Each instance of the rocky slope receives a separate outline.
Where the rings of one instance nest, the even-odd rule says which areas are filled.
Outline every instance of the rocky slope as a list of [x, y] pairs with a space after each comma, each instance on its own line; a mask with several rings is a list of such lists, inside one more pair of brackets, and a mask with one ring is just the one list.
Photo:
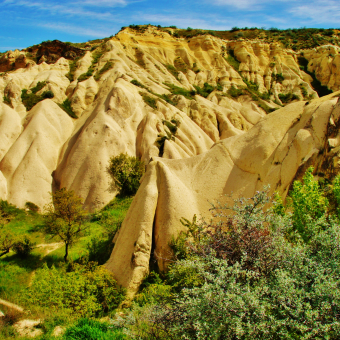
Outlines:
[[[337, 171], [338, 119], [337, 93], [319, 99], [319, 95], [340, 90], [340, 60], [339, 47], [327, 45], [300, 51], [285, 49], [279, 42], [267, 43], [259, 39], [247, 40], [243, 38], [228, 40], [209, 35], [199, 35], [188, 38], [180, 37], [175, 30], [145, 26], [142, 31], [126, 27], [114, 37], [78, 48], [68, 48], [68, 44], [57, 43], [53, 48], [48, 45], [7, 53], [0, 59], [0, 64], [15, 65], [13, 70], [0, 75], [0, 94], [4, 101], [0, 106], [0, 197], [22, 208], [28, 200], [42, 208], [50, 199], [49, 192], [62, 187], [73, 190], [84, 198], [85, 207], [91, 210], [100, 209], [114, 197], [106, 170], [110, 157], [123, 153], [136, 156], [149, 164], [147, 172], [118, 238], [109, 266], [125, 286], [135, 287], [147, 271], [152, 246], [163, 258], [168, 251], [167, 241], [180, 230], [179, 218], [206, 211], [208, 198], [213, 199], [224, 193], [250, 195], [267, 183], [285, 194], [297, 173], [310, 162], [319, 166], [319, 172]], [[159, 267], [164, 268], [163, 260], [159, 260]], [[191, 201], [190, 208], [182, 203]]]
[[4, 101], [0, 106], [0, 197], [22, 208], [28, 200], [42, 208], [50, 200], [49, 191], [64, 187], [73, 190], [84, 198], [85, 207], [91, 210], [100, 209], [114, 197], [106, 170], [110, 157], [123, 153], [139, 157], [148, 165], [147, 172], [119, 235], [108, 267], [114, 272], [119, 282], [134, 291], [148, 270], [150, 258], [157, 255], [159, 268], [164, 268], [169, 251], [168, 241], [183, 228], [179, 221], [182, 216], [191, 219], [193, 214], [206, 214], [208, 207], [207, 199], [213, 200], [225, 193], [250, 196], [267, 184], [285, 195], [294, 178], [308, 165], [313, 164], [320, 175], [331, 175], [337, 172], [339, 155], [338, 117], [339, 113], [338, 92], [318, 99], [319, 95], [340, 90], [340, 56], [338, 46], [328, 45], [297, 51], [283, 48], [278, 42], [267, 43], [259, 39], [252, 40], [238, 39], [228, 40], [209, 35], [199, 35], [188, 38], [179, 37], [174, 29], [166, 30], [148, 26], [140, 30], [125, 28], [114, 37], [77, 48], [59, 42], [52, 46], [46, 44], [21, 51], [7, 52], [0, 61], [0, 65], [11, 65], [14, 70], [6, 72], [0, 77], [0, 94]]
[[[84, 198], [86, 207], [92, 210], [100, 208], [111, 200], [114, 194], [108, 190], [110, 182], [105, 171], [109, 158], [122, 152], [138, 156], [147, 163], [152, 157], [175, 158], [187, 158], [203, 153], [219, 140], [243, 134], [271, 111], [280, 108], [285, 101], [317, 98], [319, 94], [311, 87], [312, 77], [299, 68], [300, 53], [283, 49], [278, 43], [268, 44], [254, 40], [227, 41], [208, 35], [202, 35], [187, 39], [174, 37], [171, 32], [147, 26], [142, 32], [126, 28], [114, 37], [91, 47], [92, 51], [81, 50], [57, 41], [52, 49], [51, 43], [21, 51], [8, 52], [3, 58], [20, 67], [14, 71], [5, 73], [0, 79], [0, 91], [5, 103], [1, 104], [0, 127], [1, 136], [0, 161], [2, 197], [21, 207], [29, 200], [42, 207], [48, 200], [47, 192], [54, 188], [63, 187], [74, 190]], [[310, 60], [308, 70], [315, 71], [317, 78], [336, 91], [339, 87], [338, 47], [331, 46], [333, 57], [329, 57], [330, 47], [304, 51], [305, 59]], [[46, 99], [27, 112], [22, 95], [24, 88], [40, 97], [45, 91], [53, 91], [54, 99]], [[80, 118], [74, 119], [54, 103], [62, 104], [67, 98], [70, 102], [74, 113]], [[24, 61], [34, 54], [37, 65], [34, 60]], [[329, 67], [327, 74], [324, 70], [326, 63]], [[57, 55], [61, 57], [53, 63]], [[73, 61], [65, 60], [69, 56]]]

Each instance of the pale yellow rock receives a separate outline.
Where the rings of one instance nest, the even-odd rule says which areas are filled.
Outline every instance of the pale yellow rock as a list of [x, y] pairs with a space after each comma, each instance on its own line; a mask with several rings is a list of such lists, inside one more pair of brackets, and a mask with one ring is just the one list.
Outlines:
[[6, 104], [0, 103], [0, 162], [4, 156], [20, 134], [22, 129], [20, 117], [16, 111], [12, 109]]
[[7, 181], [5, 177], [4, 176], [0, 170], [0, 199], [5, 200], [7, 200]]
[[307, 50], [303, 52], [303, 56], [309, 61], [308, 66], [308, 71], [314, 72], [318, 80], [320, 80], [321, 84], [326, 86], [330, 89], [334, 91], [340, 90], [340, 48], [336, 46], [330, 45], [326, 45], [324, 46], [320, 46], [315, 49]]
[[17, 206], [23, 208], [27, 201], [33, 202], [41, 208], [50, 201], [50, 194], [52, 187], [52, 173], [56, 167], [60, 149], [71, 133], [73, 129], [72, 119], [57, 105], [51, 100], [46, 99], [35, 106], [29, 113], [24, 122], [24, 130], [6, 154], [0, 163], [0, 169], [7, 181], [8, 200]]
[[81, 116], [82, 112], [92, 103], [98, 91], [98, 86], [96, 82], [93, 77], [91, 77], [86, 80], [78, 83], [75, 89], [74, 90], [72, 97], [72, 106], [73, 110], [78, 117]]
[[37, 94], [41, 94], [43, 91], [50, 90], [55, 94], [53, 100], [59, 103], [66, 99], [65, 91], [69, 84], [69, 80], [64, 76], [69, 70], [69, 64], [67, 60], [63, 58], [61, 58], [54, 64], [49, 65], [45, 63], [28, 68], [21, 68], [4, 76], [0, 84], [0, 95], [4, 96], [8, 96], [11, 100], [13, 107], [19, 114], [22, 119], [26, 114], [26, 109], [22, 103], [21, 98], [22, 89], [30, 89], [36, 86], [39, 81], [41, 82], [46, 81], [46, 86]]
[[[73, 110], [80, 117], [67, 125], [67, 142], [59, 143], [55, 165], [48, 168], [49, 175], [44, 174], [45, 184], [35, 188], [40, 193], [29, 196], [38, 206], [52, 189], [65, 187], [73, 190], [84, 199], [86, 208], [92, 210], [101, 208], [113, 198], [116, 192], [109, 192], [110, 182], [106, 169], [110, 157], [123, 153], [136, 156], [148, 164], [150, 160], [163, 154], [163, 158], [174, 159], [188, 158], [204, 153], [221, 140], [233, 138], [238, 140], [231, 152], [233, 156], [239, 152], [238, 143], [242, 143], [241, 135], [248, 135], [249, 141], [257, 136], [247, 133], [268, 116], [260, 106], [261, 100], [255, 101], [248, 94], [232, 99], [226, 93], [231, 86], [246, 87], [241, 75], [257, 84], [261, 92], [272, 91], [271, 101], [261, 101], [272, 108], [280, 107], [274, 100], [280, 103], [279, 94], [292, 92], [302, 98], [302, 86], [307, 92], [308, 99], [318, 96], [310, 85], [312, 78], [300, 70], [297, 62], [298, 52], [283, 49], [279, 44], [265, 44], [258, 41], [228, 41], [206, 35], [197, 36], [190, 39], [177, 38], [154, 27], [148, 27], [143, 34], [126, 28], [92, 52], [88, 51], [76, 64], [74, 80], [71, 84], [65, 75], [70, 71], [69, 61], [61, 58], [54, 64], [49, 65], [42, 61], [39, 65], [32, 64], [0, 77], [0, 96], [9, 97], [16, 112], [11, 123], [18, 127], [18, 116], [24, 120], [27, 113], [21, 99], [22, 89], [30, 90], [39, 82], [46, 81], [46, 85], [38, 94], [50, 89], [55, 93], [54, 102], [61, 103], [67, 98], [71, 101]], [[251, 152], [257, 149], [269, 154], [278, 137], [269, 136], [267, 145], [253, 145], [248, 148], [249, 163], [242, 158], [236, 160], [240, 168], [260, 178], [257, 185], [266, 177], [277, 178], [279, 171], [267, 169], [261, 160], [253, 169], [251, 161], [255, 157]], [[189, 99], [179, 95], [173, 96], [167, 84], [172, 84], [190, 91], [194, 90], [194, 85], [203, 87], [206, 82], [214, 86], [221, 85], [206, 98], [197, 95]], [[4, 171], [9, 200], [22, 187], [23, 171], [11, 174]], [[15, 161], [23, 151], [19, 150], [16, 154], [9, 149], [16, 138], [6, 138], [0, 147], [8, 165]], [[321, 71], [328, 65], [320, 56], [330, 53], [337, 56], [337, 49], [327, 47], [322, 50], [313, 52]], [[329, 74], [329, 83], [336, 84], [339, 68], [335, 56]], [[227, 61], [227, 54], [231, 49], [240, 63], [240, 75]], [[323, 134], [325, 122], [315, 117], [315, 131], [311, 135]], [[80, 75], [87, 72], [91, 65], [93, 69], [93, 76], [82, 82], [77, 81]], [[180, 123], [175, 136], [167, 125], [174, 119]], [[272, 127], [258, 127], [258, 133], [267, 135], [267, 129], [277, 130], [274, 122]], [[5, 131], [6, 137], [13, 127], [7, 128], [8, 123], [0, 123], [0, 132]], [[282, 73], [284, 77], [282, 84], [274, 81], [272, 74]], [[287, 143], [279, 157], [284, 157], [286, 150], [292, 142], [290, 138], [282, 137]], [[26, 129], [17, 140], [36, 140], [34, 136], [27, 137]], [[155, 100], [155, 108], [151, 108], [144, 100], [147, 96]], [[99, 77], [99, 71], [110, 62], [110, 68]], [[159, 139], [165, 137], [164, 150], [160, 150]], [[303, 142], [310, 143], [310, 137], [295, 143], [299, 148]], [[307, 147], [310, 157], [314, 157], [315, 148]], [[19, 51], [13, 51], [11, 58], [20, 57]], [[300, 150], [294, 159], [299, 163], [301, 156]], [[135, 78], [142, 86], [130, 84]], [[94, 58], [99, 52], [101, 57], [93, 64]], [[46, 150], [45, 144], [36, 149]], [[287, 119], [295, 116], [289, 112]], [[50, 176], [53, 172], [53, 188]], [[170, 99], [174, 105], [165, 102]]]

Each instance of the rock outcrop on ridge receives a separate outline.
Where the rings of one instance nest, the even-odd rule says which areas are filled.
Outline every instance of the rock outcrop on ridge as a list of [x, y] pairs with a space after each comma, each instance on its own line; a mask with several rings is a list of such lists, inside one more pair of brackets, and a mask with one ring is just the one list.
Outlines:
[[29, 50], [7, 52], [1, 60], [15, 68], [0, 75], [0, 95], [4, 101], [0, 106], [0, 197], [22, 208], [28, 200], [42, 208], [50, 199], [49, 192], [64, 187], [75, 192], [83, 198], [85, 207], [91, 211], [102, 208], [114, 197], [106, 170], [110, 157], [124, 153], [139, 157], [147, 166], [147, 171], [119, 235], [108, 267], [113, 271], [120, 283], [134, 290], [147, 271], [152, 249], [159, 255], [158, 266], [165, 268], [168, 241], [182, 229], [178, 218], [191, 218], [194, 213], [205, 214], [208, 207], [208, 199], [212, 200], [225, 193], [249, 196], [267, 184], [285, 194], [302, 166], [313, 164], [336, 172], [338, 159], [338, 118], [337, 93], [320, 98], [315, 84], [323, 85], [328, 92], [339, 90], [340, 80], [339, 48], [335, 46], [321, 46], [314, 49], [298, 51], [283, 48], [279, 43], [265, 43], [259, 40], [224, 40], [207, 34], [186, 38], [176, 36], [173, 29], [163, 30], [148, 25], [142, 30], [125, 28], [115, 36], [78, 50], [67, 44], [46, 43]]

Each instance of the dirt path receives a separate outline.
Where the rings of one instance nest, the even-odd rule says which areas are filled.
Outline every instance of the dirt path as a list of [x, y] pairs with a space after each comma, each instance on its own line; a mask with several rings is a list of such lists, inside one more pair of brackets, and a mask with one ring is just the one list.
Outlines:
[[40, 244], [35, 247], [38, 248], [46, 248], [45, 252], [43, 257], [47, 256], [50, 253], [63, 246], [65, 244], [62, 242], [58, 242], [56, 243], [52, 243]]

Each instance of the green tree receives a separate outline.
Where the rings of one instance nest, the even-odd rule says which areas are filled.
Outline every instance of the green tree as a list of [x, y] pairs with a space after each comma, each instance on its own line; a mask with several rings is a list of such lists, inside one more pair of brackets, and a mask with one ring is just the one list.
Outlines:
[[81, 198], [74, 193], [74, 191], [69, 191], [63, 188], [52, 194], [52, 202], [44, 207], [45, 213], [45, 219], [44, 232], [53, 237], [59, 237], [65, 244], [65, 254], [64, 259], [66, 263], [68, 259], [68, 253], [69, 247], [73, 245], [83, 234], [88, 227], [86, 220], [87, 213], [83, 208], [83, 203]]
[[293, 224], [293, 231], [297, 232], [302, 238], [304, 242], [307, 242], [313, 235], [319, 231], [320, 225], [321, 224], [316, 222], [321, 219], [327, 211], [328, 205], [328, 201], [326, 197], [325, 198], [321, 189], [320, 191], [319, 183], [314, 179], [313, 174], [314, 167], [310, 167], [306, 172], [303, 178], [303, 183], [299, 181], [294, 181], [293, 188], [289, 195], [291, 198], [290, 204], [293, 210], [292, 218]]
[[140, 161], [135, 157], [129, 156], [123, 153], [117, 156], [111, 157], [107, 171], [113, 180], [112, 187], [116, 186], [118, 189], [121, 195], [126, 196], [130, 195], [134, 195], [137, 191], [140, 183], [139, 182], [145, 171], [145, 167], [144, 162]]
[[[8, 230], [4, 230], [0, 223], [0, 257], [1, 257], [7, 254], [11, 249], [15, 243], [16, 241], [15, 237], [12, 232]], [[0, 218], [1, 220], [1, 216], [0, 214]]]

